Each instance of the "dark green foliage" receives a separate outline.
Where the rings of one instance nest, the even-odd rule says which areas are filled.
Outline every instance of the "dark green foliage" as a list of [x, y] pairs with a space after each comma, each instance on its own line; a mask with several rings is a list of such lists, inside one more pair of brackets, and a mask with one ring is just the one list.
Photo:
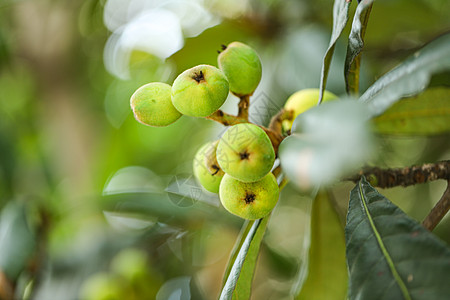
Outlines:
[[351, 192], [345, 232], [347, 248], [346, 252], [349, 272], [349, 299], [425, 299], [446, 299], [450, 293], [450, 285], [448, 285], [448, 275], [450, 271], [450, 249], [441, 241], [387, 199], [377, 192], [363, 177]]

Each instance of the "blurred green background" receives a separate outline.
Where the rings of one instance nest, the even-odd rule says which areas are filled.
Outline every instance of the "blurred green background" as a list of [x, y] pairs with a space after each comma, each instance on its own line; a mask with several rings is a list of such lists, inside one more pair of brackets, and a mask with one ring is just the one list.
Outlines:
[[[106, 71], [104, 63], [104, 47], [112, 33], [104, 26], [104, 8], [107, 1], [0, 0], [0, 176], [1, 240], [0, 257], [15, 253], [3, 266], [7, 278], [16, 285], [16, 295], [44, 299], [87, 299], [98, 286], [106, 286], [110, 293], [126, 291], [127, 299], [194, 299], [212, 299], [217, 296], [228, 257], [243, 221], [227, 213], [219, 206], [217, 197], [200, 190], [190, 177], [192, 160], [196, 150], [205, 142], [219, 137], [224, 128], [207, 120], [184, 117], [167, 128], [147, 127], [135, 121], [129, 108], [129, 98], [137, 87], [151, 81], [172, 82], [181, 71], [199, 64], [217, 65], [217, 52], [222, 44], [237, 40], [249, 44], [260, 54], [263, 64], [263, 81], [252, 98], [251, 120], [264, 125], [292, 93], [302, 88], [318, 87], [321, 61], [331, 34], [333, 1], [257, 0], [196, 1], [219, 23], [194, 37], [184, 38], [184, 46], [165, 60], [137, 48], [130, 54], [128, 80], [120, 79]], [[375, 2], [366, 34], [366, 46], [363, 53], [361, 91], [365, 89], [379, 77], [427, 42], [450, 29], [450, 2], [443, 0], [391, 0]], [[304, 233], [308, 230], [310, 202], [289, 186], [283, 192], [265, 239], [254, 285], [253, 299], [285, 299], [302, 261]], [[381, 166], [398, 167], [450, 158], [448, 135], [431, 137], [379, 137], [379, 158], [373, 162]], [[422, 220], [446, 187], [442, 181], [424, 185], [380, 191], [417, 220]], [[327, 89], [339, 95], [344, 93], [343, 66], [349, 29], [348, 25], [335, 51]], [[348, 194], [353, 184], [339, 183], [332, 189], [342, 221], [345, 217]], [[449, 221], [447, 217], [435, 232], [450, 243]], [[230, 96], [223, 110], [235, 112], [237, 99]], [[176, 194], [195, 193], [194, 200]], [[6, 230], [10, 219], [15, 229]]]

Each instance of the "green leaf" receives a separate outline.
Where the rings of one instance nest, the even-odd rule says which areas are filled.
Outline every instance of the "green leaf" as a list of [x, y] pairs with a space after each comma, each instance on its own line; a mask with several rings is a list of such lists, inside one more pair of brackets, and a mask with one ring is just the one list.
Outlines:
[[446, 133], [450, 133], [450, 88], [438, 87], [427, 89], [422, 93], [414, 97], [403, 99], [392, 106], [381, 115], [373, 119], [376, 132], [381, 134], [398, 135], [433, 135]]
[[30, 228], [26, 216], [26, 207], [22, 204], [11, 202], [6, 205], [1, 214], [0, 219], [0, 270], [6, 275], [9, 280], [14, 281], [16, 280], [27, 264], [33, 253], [36, 245], [35, 240], [35, 235]]
[[426, 88], [432, 75], [445, 71], [450, 69], [450, 33], [447, 33], [428, 44], [401, 64], [384, 75], [370, 87], [366, 91], [360, 98], [359, 101], [367, 103], [372, 117], [382, 114], [385, 111], [393, 104], [403, 97], [409, 97], [417, 94]]
[[330, 66], [336, 43], [338, 39], [346, 25], [348, 20], [348, 14], [351, 1], [341, 0], [335, 0], [333, 8], [333, 25], [331, 37], [329, 45], [327, 50], [324, 55], [322, 67], [321, 71], [320, 84], [320, 90], [319, 103], [321, 103], [326, 85]]
[[340, 299], [345, 299], [347, 290], [347, 271], [345, 257], [345, 245], [344, 232], [338, 216], [331, 202], [330, 196], [324, 191], [320, 191], [313, 203], [311, 218], [311, 244], [309, 252], [309, 258], [308, 275], [299, 295], [295, 299], [313, 299], [317, 300]]
[[270, 215], [262, 219], [254, 221], [243, 242], [235, 259], [232, 267], [228, 275], [227, 279], [220, 296], [220, 300], [237, 299], [250, 299], [252, 281], [259, 251], [260, 245], [265, 232]]
[[358, 4], [353, 21], [348, 44], [344, 72], [347, 93], [358, 94], [359, 90], [359, 76], [361, 55], [360, 54], [364, 45], [364, 37], [369, 17], [374, 0], [363, 0]]
[[349, 274], [349, 299], [425, 299], [447, 299], [450, 294], [450, 286], [447, 281], [450, 276], [450, 249], [441, 241], [421, 225], [409, 217], [396, 206], [370, 186], [363, 177], [351, 192], [345, 232], [347, 248], [347, 259]]

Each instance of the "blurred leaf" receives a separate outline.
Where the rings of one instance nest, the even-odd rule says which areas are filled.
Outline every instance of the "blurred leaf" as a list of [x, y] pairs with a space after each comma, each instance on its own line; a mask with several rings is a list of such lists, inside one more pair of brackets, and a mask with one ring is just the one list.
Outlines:
[[[299, 90], [309, 88], [318, 88], [321, 69], [323, 61], [323, 55], [327, 50], [329, 42], [329, 31], [315, 24], [308, 24], [308, 26], [301, 26], [297, 30], [287, 33], [280, 45], [279, 54], [272, 58], [272, 63], [274, 66], [274, 74], [285, 74], [282, 76], [274, 76], [273, 80], [283, 88], [284, 92], [291, 94]], [[342, 85], [342, 65], [344, 64], [345, 46], [343, 43], [337, 43], [335, 49], [335, 55], [330, 65], [327, 82], [327, 89], [337, 94], [345, 92]], [[276, 102], [276, 97], [270, 100]], [[269, 65], [268, 68], [273, 68]]]
[[276, 273], [277, 278], [290, 278], [295, 275], [297, 270], [296, 266], [298, 262], [297, 259], [282, 252], [277, 249], [271, 247], [266, 243], [264, 238], [263, 242], [265, 257], [268, 261], [270, 263], [271, 269], [275, 271]]
[[400, 99], [404, 97], [412, 96], [425, 89], [430, 79], [431, 75], [450, 69], [450, 34], [449, 32], [428, 44], [401, 64], [383, 76], [370, 87], [366, 91], [360, 98], [359, 101], [367, 103], [372, 116], [376, 116], [381, 114], [393, 104]]
[[450, 132], [450, 88], [429, 88], [422, 93], [416, 96], [398, 101], [381, 115], [373, 119], [375, 127], [375, 131], [382, 134], [401, 135], [434, 135]]
[[181, 206], [186, 205], [190, 205], [194, 201], [199, 201], [218, 207], [220, 206], [218, 196], [217, 194], [206, 191], [196, 179], [192, 174], [179, 174], [175, 175], [169, 183], [165, 191], [169, 193], [170, 200], [177, 202], [177, 205]]
[[169, 224], [184, 225], [191, 220], [204, 220], [217, 221], [221, 218], [231, 218], [226, 214], [220, 214], [215, 206], [208, 205], [191, 198], [164, 193], [123, 193], [125, 194], [110, 195], [103, 197], [102, 208], [109, 213], [116, 214], [116, 213], [133, 214], [141, 214], [146, 216], [146, 218], [157, 217], [157, 221]]
[[127, 193], [143, 193], [147, 192], [150, 193], [154, 192], [155, 193], [162, 192], [163, 190], [161, 179], [150, 169], [138, 166], [129, 166], [119, 170], [113, 175], [109, 178], [103, 190], [103, 195], [107, 195]]
[[177, 299], [183, 300], [187, 300], [191, 299], [191, 290], [190, 286], [192, 278], [188, 276], [183, 276], [181, 277], [177, 277], [167, 281], [164, 284], [158, 292], [156, 296], [156, 300]]
[[[241, 246], [238, 253], [234, 259], [233, 265], [228, 275], [227, 279], [220, 296], [220, 300], [233, 299], [250, 299], [252, 281], [259, 251], [260, 245], [265, 232], [270, 215], [265, 217], [265, 218], [250, 222], [251, 223], [251, 227], [246, 236], [244, 241]], [[247, 227], [247, 223], [243, 225]]]
[[102, 20], [103, 14], [103, 5], [101, 0], [87, 0], [89, 1], [84, 1], [80, 9], [78, 21], [78, 25], [80, 33], [84, 36], [88, 36], [95, 33], [100, 34], [104, 31], [104, 28]]
[[364, 45], [364, 37], [369, 17], [374, 0], [363, 0], [358, 4], [353, 21], [348, 43], [346, 59], [344, 69], [346, 87], [347, 93], [358, 94], [359, 90], [359, 76], [361, 56], [360, 54]]
[[343, 100], [324, 103], [299, 115], [294, 122], [291, 136], [287, 137], [280, 145], [279, 152], [282, 167], [288, 177], [302, 190], [306, 190], [330, 183], [346, 173], [352, 171], [370, 158], [373, 148], [372, 136], [366, 125], [367, 121], [367, 108], [356, 101]]
[[347, 258], [350, 280], [348, 298], [353, 299], [447, 299], [450, 294], [450, 287], [448, 280], [450, 273], [450, 251], [448, 247], [431, 233], [371, 187], [363, 177], [351, 192], [346, 229]]
[[348, 20], [348, 14], [351, 1], [341, 0], [335, 0], [333, 8], [333, 25], [331, 37], [329, 45], [324, 57], [322, 67], [320, 81], [320, 92], [319, 103], [322, 101], [323, 93], [326, 87], [326, 85], [329, 69], [334, 51], [335, 46], [338, 39], [346, 25]]
[[308, 274], [300, 292], [296, 299], [312, 299], [316, 300], [341, 299], [345, 299], [347, 288], [347, 269], [345, 259], [345, 243], [344, 232], [338, 216], [332, 205], [330, 197], [325, 191], [320, 191], [313, 203], [311, 221], [311, 244], [309, 252], [309, 259]]
[[[300, 245], [297, 248], [294, 255], [298, 262], [298, 266], [294, 278], [290, 293], [292, 297], [297, 296], [299, 293], [308, 275], [308, 266], [311, 241], [311, 226], [312, 204], [320, 189], [316, 188], [306, 193], [300, 193], [296, 190], [296, 201], [298, 202], [297, 206], [302, 208], [302, 213], [297, 212], [297, 218], [303, 219], [303, 221], [296, 224], [299, 228], [297, 230], [302, 236], [300, 240], [296, 242]], [[284, 223], [292, 224], [292, 217]]]
[[2, 211], [0, 218], [0, 270], [6, 274], [7, 278], [13, 281], [16, 279], [26, 266], [35, 249], [35, 235], [30, 228], [27, 221], [25, 205], [14, 202], [9, 202]]
[[4, 33], [2, 29], [4, 28], [0, 29], [0, 69], [2, 69], [11, 62], [10, 59], [11, 54], [10, 51], [7, 38]]

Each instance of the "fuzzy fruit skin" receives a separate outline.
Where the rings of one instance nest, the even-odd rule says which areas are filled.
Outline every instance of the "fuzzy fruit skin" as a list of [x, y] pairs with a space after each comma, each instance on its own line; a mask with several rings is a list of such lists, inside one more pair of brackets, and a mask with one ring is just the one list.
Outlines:
[[229, 83], [222, 71], [212, 66], [206, 65], [200, 65], [184, 71], [175, 80], [172, 87], [172, 102], [177, 110], [186, 115], [196, 117], [205, 117], [210, 115], [219, 109], [228, 97], [229, 89]]
[[193, 167], [194, 175], [203, 187], [207, 190], [213, 193], [219, 193], [219, 186], [224, 174], [217, 161], [216, 156], [216, 152], [218, 141], [213, 142], [209, 142], [203, 145], [197, 152], [193, 161]]
[[242, 123], [230, 127], [224, 134], [220, 140], [217, 149], [217, 161], [224, 172], [241, 181], [246, 182], [253, 182], [261, 179], [271, 170], [275, 159], [275, 153], [271, 142], [264, 130], [254, 124], [246, 123]]
[[224, 51], [219, 54], [218, 59], [218, 63], [219, 67], [224, 73], [228, 79], [230, 86], [230, 91], [234, 94], [238, 96], [252, 95], [261, 80], [262, 72], [261, 60], [255, 50], [245, 44], [238, 42], [233, 42], [228, 45]]
[[[293, 110], [293, 117], [291, 120], [287, 120], [283, 121], [283, 128], [286, 130], [290, 130], [296, 117], [302, 113], [317, 105], [319, 97], [320, 91], [319, 89], [304, 89], [294, 93], [289, 97], [284, 106], [285, 110]], [[337, 99], [337, 96], [330, 92], [324, 90], [323, 100], [321, 101], [325, 102]]]
[[135, 91], [130, 100], [130, 105], [137, 121], [143, 124], [156, 127], [160, 127], [170, 125], [180, 118], [182, 114], [176, 110], [171, 101], [171, 86], [167, 84], [158, 82], [153, 82], [142, 86]]
[[275, 176], [271, 173], [269, 173], [259, 181], [247, 183], [237, 180], [227, 174], [224, 177], [221, 182], [219, 195], [222, 205], [231, 213], [248, 220], [254, 220], [262, 218], [270, 213], [277, 203], [279, 196], [279, 188]]

